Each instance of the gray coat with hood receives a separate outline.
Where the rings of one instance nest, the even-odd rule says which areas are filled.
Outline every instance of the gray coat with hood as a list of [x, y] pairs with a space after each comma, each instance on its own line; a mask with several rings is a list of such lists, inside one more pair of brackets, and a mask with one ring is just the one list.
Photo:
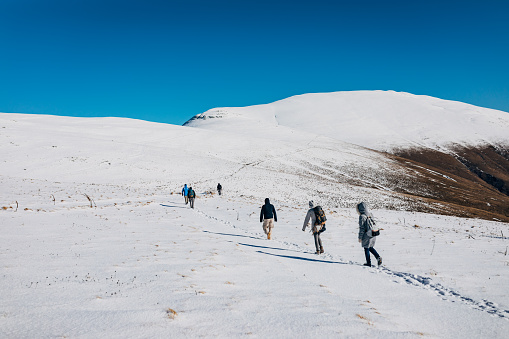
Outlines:
[[376, 237], [370, 237], [367, 232], [368, 228], [366, 221], [368, 216], [373, 217], [373, 216], [368, 210], [368, 208], [364, 202], [362, 202], [357, 205], [357, 210], [360, 215], [359, 218], [359, 230], [358, 239], [362, 239], [362, 247], [367, 248], [374, 247], [376, 241]]

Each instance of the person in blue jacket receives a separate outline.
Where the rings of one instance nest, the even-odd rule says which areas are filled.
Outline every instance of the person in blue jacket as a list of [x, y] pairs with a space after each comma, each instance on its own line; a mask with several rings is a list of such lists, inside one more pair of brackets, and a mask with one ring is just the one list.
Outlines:
[[189, 190], [187, 186], [187, 184], [185, 184], [182, 190], [182, 194], [185, 198], [185, 202], [186, 206], [189, 201], [188, 194], [188, 190]]

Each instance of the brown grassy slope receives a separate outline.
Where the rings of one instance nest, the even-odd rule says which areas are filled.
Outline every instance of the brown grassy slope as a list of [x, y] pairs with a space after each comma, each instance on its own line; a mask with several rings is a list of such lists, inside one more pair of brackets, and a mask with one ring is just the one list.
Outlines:
[[442, 201], [447, 204], [446, 208], [453, 214], [467, 216], [473, 216], [488, 219], [497, 219], [509, 222], [509, 196], [506, 191], [509, 186], [509, 160], [507, 148], [497, 149], [491, 146], [479, 148], [457, 148], [453, 154], [448, 154], [433, 150], [425, 149], [418, 149], [399, 151], [397, 160], [404, 163], [408, 168], [416, 171], [415, 186], [426, 187], [428, 193], [424, 194], [416, 193], [412, 186], [402, 187], [400, 192], [424, 197], [429, 199]]

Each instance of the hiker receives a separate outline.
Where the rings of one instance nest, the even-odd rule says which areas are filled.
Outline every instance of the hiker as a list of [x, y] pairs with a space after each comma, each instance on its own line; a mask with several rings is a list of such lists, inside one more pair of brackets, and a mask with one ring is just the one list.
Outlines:
[[271, 239], [272, 229], [274, 226], [274, 221], [277, 222], [277, 216], [275, 207], [271, 204], [269, 198], [265, 198], [265, 204], [261, 207], [260, 218], [260, 222], [264, 221], [263, 222], [263, 229], [269, 240]]
[[221, 195], [222, 189], [222, 187], [220, 183], [218, 183], [217, 187], [218, 195]]
[[315, 206], [314, 201], [309, 201], [309, 209], [305, 218], [305, 219], [302, 231], [305, 231], [308, 226], [311, 220], [311, 230], [313, 234], [315, 243], [316, 250], [316, 254], [320, 254], [324, 252], [321, 239], [320, 234], [325, 231], [325, 223], [326, 219], [323, 210], [320, 206]]
[[363, 202], [362, 202], [357, 205], [356, 209], [359, 214], [359, 229], [358, 240], [362, 245], [364, 249], [366, 260], [365, 266], [371, 266], [370, 252], [376, 257], [379, 267], [382, 263], [382, 259], [381, 257], [374, 248], [376, 240], [376, 236], [371, 236], [370, 227], [368, 223], [368, 218], [373, 218], [373, 214], [368, 211], [367, 205]]
[[188, 193], [187, 196], [189, 200], [190, 206], [193, 210], [194, 208], [194, 203], [196, 195], [195, 192], [192, 187], [189, 187]]
[[185, 201], [186, 206], [189, 201], [188, 194], [188, 190], [189, 190], [187, 186], [187, 184], [185, 184], [182, 190], [182, 193], [180, 193], [184, 196], [185, 200]]

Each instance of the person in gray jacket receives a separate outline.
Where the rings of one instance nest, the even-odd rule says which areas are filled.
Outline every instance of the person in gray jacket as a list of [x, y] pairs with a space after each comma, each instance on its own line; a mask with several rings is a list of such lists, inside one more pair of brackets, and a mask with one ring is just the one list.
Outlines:
[[320, 254], [325, 252], [323, 248], [322, 243], [320, 236], [320, 232], [321, 234], [323, 230], [325, 225], [316, 225], [316, 216], [314, 210], [315, 205], [313, 201], [309, 201], [309, 206], [310, 208], [307, 213], [302, 230], [303, 231], [305, 231], [311, 220], [311, 229], [313, 233], [315, 244], [316, 250], [316, 254]]
[[382, 265], [382, 259], [381, 257], [374, 248], [376, 237], [371, 237], [368, 233], [369, 228], [366, 221], [368, 217], [373, 217], [372, 213], [369, 212], [367, 205], [363, 202], [362, 202], [357, 205], [357, 211], [359, 214], [359, 229], [358, 240], [362, 245], [365, 252], [366, 262], [363, 266], [371, 266], [370, 252], [374, 255], [377, 260], [378, 265]]

